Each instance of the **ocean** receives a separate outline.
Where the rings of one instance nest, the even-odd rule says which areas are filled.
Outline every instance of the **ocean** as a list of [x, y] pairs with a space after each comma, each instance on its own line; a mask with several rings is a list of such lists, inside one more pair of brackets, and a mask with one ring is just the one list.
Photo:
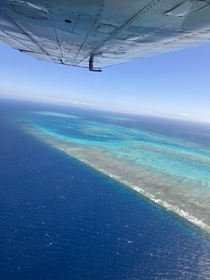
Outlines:
[[[209, 175], [209, 165], [210, 131], [208, 125], [138, 116], [133, 116], [49, 105], [1, 100], [0, 123], [0, 181], [0, 279], [13, 280], [43, 280], [47, 279], [90, 280], [185, 279], [210, 279], [210, 241], [208, 229]], [[131, 180], [137, 173], [139, 177], [135, 181]], [[178, 205], [180, 196], [183, 202]]]

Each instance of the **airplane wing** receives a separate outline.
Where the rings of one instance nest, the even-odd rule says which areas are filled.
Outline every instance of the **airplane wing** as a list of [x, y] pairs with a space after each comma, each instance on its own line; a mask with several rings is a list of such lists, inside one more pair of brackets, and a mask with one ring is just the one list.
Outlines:
[[0, 41], [1, 41], [24, 53], [41, 60], [81, 67], [87, 67], [93, 71], [108, 66], [127, 62], [135, 59], [139, 59], [188, 47], [204, 43], [210, 42], [210, 0], [132, 0], [128, 1], [116, 0], [31, 0], [27, 1], [19, 0], [1, 0], [0, 5]]

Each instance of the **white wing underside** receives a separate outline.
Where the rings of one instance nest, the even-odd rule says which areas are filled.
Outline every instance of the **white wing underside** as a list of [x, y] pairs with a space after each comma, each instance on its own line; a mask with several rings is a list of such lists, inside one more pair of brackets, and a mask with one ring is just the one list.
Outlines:
[[196, 45], [209, 42], [210, 40], [210, 1], [194, 0], [183, 1], [177, 0], [132, 0], [128, 1], [116, 0], [32, 0], [27, 1], [17, 0], [1, 0], [0, 5], [0, 40], [18, 50], [41, 60], [81, 67], [88, 67], [93, 71], [93, 63], [95, 68], [102, 68], [108, 66], [127, 62], [135, 59], [139, 59]]

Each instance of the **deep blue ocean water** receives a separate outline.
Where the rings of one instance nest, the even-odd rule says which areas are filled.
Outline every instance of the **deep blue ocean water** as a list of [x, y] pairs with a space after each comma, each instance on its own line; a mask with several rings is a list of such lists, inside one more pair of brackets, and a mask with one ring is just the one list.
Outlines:
[[[98, 280], [104, 279], [108, 280], [167, 279], [210, 279], [210, 239], [201, 232], [179, 217], [168, 212], [131, 192], [120, 185], [35, 139], [23, 133], [12, 121], [13, 116], [21, 115], [25, 111], [33, 109], [33, 105], [2, 101], [1, 105], [0, 136], [0, 221], [0, 279], [13, 280], [63, 279], [67, 280]], [[179, 129], [178, 123], [173, 125], [181, 132], [181, 137], [186, 137], [187, 129]], [[161, 126], [162, 133], [170, 134], [165, 126]], [[144, 125], [153, 125], [151, 120], [145, 120]], [[199, 132], [202, 136], [200, 141], [205, 142], [207, 137]], [[41, 110], [45, 109], [44, 105], [36, 105]], [[61, 108], [60, 111], [71, 110]], [[93, 118], [98, 116], [95, 111]], [[191, 128], [187, 131], [191, 134]]]

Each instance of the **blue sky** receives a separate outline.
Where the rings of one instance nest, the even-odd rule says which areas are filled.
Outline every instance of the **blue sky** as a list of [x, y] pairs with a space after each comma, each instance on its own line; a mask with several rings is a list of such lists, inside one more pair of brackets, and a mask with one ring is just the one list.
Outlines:
[[161, 55], [116, 66], [104, 68], [103, 73], [94, 73], [82, 68], [72, 67], [40, 61], [25, 55], [5, 45], [0, 44], [1, 61], [0, 66], [1, 75], [0, 82], [0, 96], [15, 98], [31, 99], [46, 102], [52, 102], [70, 104], [77, 106], [86, 106], [92, 108], [121, 112], [162, 116], [166, 117], [179, 118], [210, 122], [210, 65], [209, 61], [210, 53], [210, 45], [206, 45], [189, 49]]

